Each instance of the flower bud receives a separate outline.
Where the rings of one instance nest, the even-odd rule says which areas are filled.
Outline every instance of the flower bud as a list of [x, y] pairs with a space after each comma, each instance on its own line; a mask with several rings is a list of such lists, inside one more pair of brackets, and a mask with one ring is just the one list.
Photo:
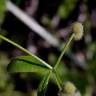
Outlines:
[[74, 84], [70, 82], [66, 82], [63, 86], [61, 91], [59, 92], [58, 96], [81, 96], [80, 92], [78, 91]]
[[63, 90], [67, 93], [69, 94], [73, 94], [76, 89], [76, 87], [70, 82], [66, 82], [64, 85], [64, 86]]
[[76, 22], [72, 24], [72, 30], [75, 34], [75, 38], [74, 36], [75, 40], [80, 40], [83, 36], [83, 32], [84, 34], [83, 29], [83, 25], [81, 23], [77, 22]]

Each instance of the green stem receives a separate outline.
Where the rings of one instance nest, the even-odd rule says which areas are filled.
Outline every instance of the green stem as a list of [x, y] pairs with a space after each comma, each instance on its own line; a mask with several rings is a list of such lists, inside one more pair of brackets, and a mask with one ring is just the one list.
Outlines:
[[62, 89], [61, 84], [62, 84], [60, 78], [60, 77], [57, 72], [58, 71], [54, 70], [54, 74], [56, 79], [57, 84], [60, 90]]
[[18, 44], [5, 37], [1, 35], [0, 34], [0, 38], [9, 43], [15, 46], [24, 52], [31, 56], [35, 58], [41, 62], [47, 67], [52, 70], [53, 69], [52, 66], [51, 66], [44, 61], [39, 58], [33, 54], [29, 51]]
[[55, 70], [58, 66], [64, 54], [68, 48], [71, 42], [75, 35], [73, 32], [72, 34], [68, 41], [65, 45], [62, 51], [62, 52], [59, 57], [55, 66], [54, 67]]

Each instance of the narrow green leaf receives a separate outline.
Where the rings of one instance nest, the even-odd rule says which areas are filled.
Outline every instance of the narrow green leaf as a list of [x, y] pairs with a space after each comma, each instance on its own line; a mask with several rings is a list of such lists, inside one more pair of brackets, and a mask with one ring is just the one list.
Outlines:
[[44, 73], [48, 72], [50, 69], [43, 64], [41, 63], [43, 62], [41, 62], [35, 58], [31, 56], [19, 56], [21, 57], [14, 58], [10, 63], [7, 68], [9, 72], [13, 73], [16, 72], [31, 72]]
[[38, 89], [38, 96], [45, 96], [46, 89], [51, 75], [52, 71], [49, 71], [45, 76], [41, 82]]

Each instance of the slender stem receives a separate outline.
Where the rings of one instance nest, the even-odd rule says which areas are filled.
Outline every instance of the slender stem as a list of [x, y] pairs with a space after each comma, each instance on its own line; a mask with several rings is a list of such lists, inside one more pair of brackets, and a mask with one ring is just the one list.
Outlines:
[[54, 67], [55, 70], [58, 66], [64, 54], [68, 48], [71, 42], [75, 35], [73, 32], [72, 34], [68, 41], [65, 45], [62, 51], [62, 52], [59, 57], [55, 66]]
[[52, 66], [51, 66], [44, 61], [39, 58], [33, 54], [29, 51], [18, 44], [5, 37], [1, 35], [0, 34], [0, 38], [9, 43], [15, 46], [24, 52], [31, 56], [35, 58], [41, 62], [47, 67], [50, 69], [52, 69]]
[[60, 90], [61, 90], [61, 82], [60, 77], [57, 72], [56, 69], [58, 66], [64, 54], [68, 48], [71, 42], [74, 37], [74, 33], [73, 33], [64, 47], [62, 52], [59, 57], [56, 64], [53, 69], [54, 74], [56, 79], [57, 84]]
[[58, 71], [54, 70], [54, 74], [56, 79], [57, 84], [60, 90], [61, 90], [61, 83], [62, 85], [60, 78], [60, 77], [57, 72]]
[[62, 89], [60, 83], [59, 83], [57, 78], [55, 74], [56, 81], [58, 86], [60, 90]]

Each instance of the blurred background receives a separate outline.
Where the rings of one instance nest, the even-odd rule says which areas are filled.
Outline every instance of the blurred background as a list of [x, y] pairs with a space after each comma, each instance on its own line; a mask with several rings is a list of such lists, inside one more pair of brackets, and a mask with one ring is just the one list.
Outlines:
[[[0, 33], [8, 38], [21, 45], [25, 48], [53, 66], [56, 62], [57, 59], [61, 52], [62, 46], [63, 45], [65, 44], [69, 37], [71, 30], [70, 26], [73, 22], [78, 21], [82, 23], [84, 27], [84, 35], [82, 39], [78, 41], [73, 41], [69, 49], [63, 57], [62, 61], [59, 68], [58, 67], [58, 72], [64, 82], [66, 81], [70, 81], [74, 83], [83, 96], [96, 96], [96, 4], [95, 0], [9, 0], [11, 1], [4, 0], [0, 0]], [[37, 89], [40, 82], [42, 78], [43, 77], [35, 73], [27, 73], [9, 74], [7, 71], [7, 66], [13, 57], [26, 55], [17, 48], [10, 44], [0, 39], [0, 96], [37, 96]], [[49, 83], [46, 92], [45, 96], [58, 96], [58, 87], [55, 83], [53, 78], [52, 78]]]

